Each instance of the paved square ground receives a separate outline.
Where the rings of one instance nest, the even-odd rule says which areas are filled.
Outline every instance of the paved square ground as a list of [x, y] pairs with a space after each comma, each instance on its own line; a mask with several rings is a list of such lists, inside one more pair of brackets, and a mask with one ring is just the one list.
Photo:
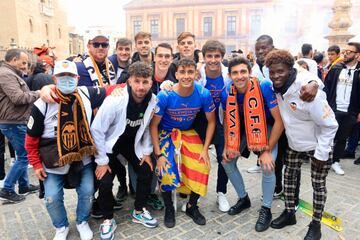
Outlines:
[[[133, 205], [133, 199], [129, 196], [121, 211], [116, 211], [115, 218], [118, 223], [115, 239], [207, 239], [272, 239], [276, 240], [287, 239], [295, 240], [302, 239], [305, 235], [311, 218], [301, 212], [297, 211], [297, 224], [281, 230], [269, 229], [262, 233], [258, 233], [253, 229], [258, 216], [258, 211], [261, 206], [261, 174], [250, 174], [246, 172], [247, 168], [255, 164], [254, 156], [248, 159], [242, 159], [237, 162], [242, 174], [253, 206], [239, 215], [231, 216], [218, 210], [216, 203], [216, 195], [215, 191], [217, 164], [212, 151], [212, 167], [208, 195], [200, 200], [200, 211], [205, 215], [208, 223], [204, 226], [199, 226], [193, 223], [191, 219], [180, 211], [182, 202], [178, 202], [178, 211], [176, 215], [176, 227], [168, 230], [163, 224], [163, 211], [151, 211], [152, 215], [159, 219], [161, 225], [154, 229], [148, 229], [138, 224], [132, 223], [130, 215]], [[345, 176], [338, 176], [331, 170], [327, 179], [328, 195], [326, 210], [342, 218], [344, 231], [339, 233], [322, 224], [322, 239], [328, 240], [339, 239], [360, 239], [360, 166], [354, 165], [353, 160], [345, 159], [341, 163], [345, 172]], [[0, 205], [0, 239], [6, 240], [11, 239], [52, 239], [55, 232], [45, 208], [43, 201], [38, 198], [36, 193], [28, 196], [24, 202], [18, 204]], [[77, 198], [74, 190], [65, 190], [65, 202], [70, 222], [70, 232], [67, 239], [79, 239], [75, 224], [75, 211]], [[301, 198], [308, 201], [312, 200], [312, 191], [309, 164], [304, 164], [302, 168], [301, 189]], [[273, 219], [280, 215], [285, 205], [281, 200], [274, 200], [272, 209]], [[90, 219], [90, 225], [94, 233], [94, 239], [99, 239], [99, 229], [100, 220]], [[236, 204], [237, 196], [230, 182], [227, 195], [231, 205]], [[31, 183], [37, 182], [32, 169], [29, 169]], [[114, 187], [114, 192], [116, 192], [117, 183]]]

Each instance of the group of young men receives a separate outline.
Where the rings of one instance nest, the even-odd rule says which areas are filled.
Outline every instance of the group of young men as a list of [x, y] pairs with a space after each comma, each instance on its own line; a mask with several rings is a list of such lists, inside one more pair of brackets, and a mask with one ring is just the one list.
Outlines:
[[[332, 163], [332, 146], [338, 127], [334, 112], [328, 104], [322, 81], [314, 74], [297, 67], [293, 57], [288, 51], [275, 49], [271, 36], [263, 35], [258, 38], [255, 47], [257, 60], [254, 66], [245, 58], [237, 57], [229, 60], [226, 67], [224, 63], [225, 45], [217, 40], [208, 40], [200, 51], [195, 49], [195, 36], [187, 31], [178, 36], [178, 54], [174, 54], [171, 45], [162, 42], [151, 52], [151, 37], [149, 33], [140, 32], [135, 37], [136, 53], [131, 57], [132, 45], [129, 39], [118, 39], [115, 55], [108, 57], [109, 41], [106, 36], [96, 36], [88, 42], [89, 54], [76, 63], [66, 60], [56, 62], [53, 76], [56, 86], [47, 86], [44, 91], [53, 96], [53, 100], [39, 99], [35, 102], [28, 122], [25, 146], [37, 177], [45, 183], [45, 204], [56, 231], [54, 239], [66, 239], [69, 231], [69, 225], [64, 204], [63, 188], [75, 188], [78, 195], [76, 223], [81, 239], [93, 239], [93, 233], [88, 223], [96, 194], [96, 206], [104, 220], [100, 227], [100, 239], [113, 239], [117, 225], [114, 216], [114, 209], [119, 199], [113, 195], [113, 180], [117, 174], [120, 184], [118, 195], [125, 196], [127, 192], [125, 161], [129, 163], [130, 180], [135, 192], [134, 209], [131, 213], [132, 221], [150, 228], [158, 227], [159, 223], [146, 208], [150, 194], [155, 193], [156, 182], [165, 204], [164, 225], [170, 229], [176, 225], [175, 209], [173, 195], [176, 191], [189, 198], [184, 211], [197, 225], [206, 225], [206, 220], [198, 207], [198, 199], [207, 195], [210, 167], [209, 146], [214, 143], [218, 165], [216, 193], [219, 210], [235, 216], [250, 207], [251, 203], [241, 174], [237, 166], [237, 160], [252, 150], [258, 157], [258, 163], [262, 173], [262, 204], [255, 227], [255, 231], [262, 232], [270, 227], [278, 229], [296, 223], [295, 209], [298, 203], [301, 165], [303, 161], [310, 160], [314, 211], [311, 223], [304, 239], [321, 239], [320, 223], [326, 200], [326, 178]], [[273, 220], [271, 210], [273, 198], [284, 192], [285, 209], [280, 216]], [[228, 179], [234, 187], [238, 196], [237, 204], [230, 206], [226, 196]], [[282, 186], [282, 158], [285, 154], [284, 184]], [[353, 52], [359, 55], [360, 50], [356, 44]], [[359, 109], [354, 107], [353, 113], [359, 114]]]

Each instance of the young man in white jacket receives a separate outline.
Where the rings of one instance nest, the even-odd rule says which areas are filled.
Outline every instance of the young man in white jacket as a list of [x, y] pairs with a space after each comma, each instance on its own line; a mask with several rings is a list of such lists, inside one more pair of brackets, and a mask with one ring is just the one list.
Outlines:
[[326, 99], [326, 94], [321, 90], [318, 91], [315, 98], [312, 102], [305, 102], [300, 99], [299, 94], [302, 85], [315, 80], [312, 74], [294, 68], [294, 60], [292, 56], [288, 51], [282, 50], [274, 50], [267, 55], [266, 60], [266, 66], [269, 68], [270, 76], [277, 98], [289, 145], [286, 154], [286, 160], [287, 162], [284, 175], [284, 185], [285, 209], [281, 215], [271, 223], [271, 227], [278, 229], [282, 228], [286, 226], [296, 224], [295, 209], [295, 195], [296, 181], [301, 169], [302, 160], [311, 159], [311, 178], [314, 192], [313, 195], [313, 218], [308, 231], [305, 237], [306, 240], [321, 238], [320, 222], [324, 208], [327, 194], [326, 185], [326, 178], [332, 163], [332, 148], [333, 142], [338, 126], [335, 116]]
[[116, 158], [117, 154], [122, 154], [129, 162], [133, 167], [138, 176], [135, 203], [135, 208], [132, 213], [133, 222], [142, 224], [147, 227], [151, 228], [156, 227], [158, 223], [145, 208], [146, 201], [150, 192], [151, 182], [153, 171], [153, 167], [150, 156], [153, 150], [151, 139], [148, 127], [152, 116], [153, 110], [156, 105], [156, 96], [150, 91], [152, 84], [152, 69], [147, 63], [137, 62], [130, 65], [129, 70], [130, 77], [128, 81], [128, 86], [123, 95], [115, 97], [111, 96], [105, 99], [96, 116], [91, 127], [91, 132], [99, 153], [94, 157], [97, 164], [95, 174], [99, 184], [99, 195], [97, 200], [104, 217], [105, 221], [100, 227], [100, 233], [101, 239], [112, 239], [116, 226], [115, 220], [113, 218], [113, 210], [114, 198], [112, 192], [112, 183], [118, 167], [121, 163]]

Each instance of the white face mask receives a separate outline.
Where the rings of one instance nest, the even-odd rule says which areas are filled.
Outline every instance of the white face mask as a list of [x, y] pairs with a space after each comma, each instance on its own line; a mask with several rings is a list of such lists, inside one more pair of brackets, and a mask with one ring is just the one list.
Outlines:
[[60, 76], [62, 77], [57, 77], [57, 88], [64, 94], [70, 94], [74, 92], [77, 86], [77, 79], [73, 77], [69, 76]]

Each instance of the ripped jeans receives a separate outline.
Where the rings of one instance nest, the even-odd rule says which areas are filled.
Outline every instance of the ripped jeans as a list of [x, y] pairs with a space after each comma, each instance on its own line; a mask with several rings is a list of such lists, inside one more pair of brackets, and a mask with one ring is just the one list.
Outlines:
[[[63, 175], [48, 173], [44, 181], [45, 195], [45, 204], [49, 215], [52, 221], [53, 225], [57, 228], [65, 227], [69, 226], [66, 210], [64, 204], [64, 193], [63, 188], [65, 180]], [[94, 191], [94, 175], [93, 171], [92, 164], [86, 164], [81, 171], [81, 180], [80, 185], [76, 187], [76, 191], [78, 196], [78, 201], [76, 211], [76, 223], [79, 224], [84, 221], [88, 221], [90, 216]]]
[[[243, 198], [246, 197], [247, 193], [245, 189], [245, 185], [241, 174], [237, 166], [238, 157], [231, 160], [231, 161], [227, 162], [223, 159], [222, 164], [229, 179], [236, 191], [239, 198]], [[262, 169], [262, 189], [263, 199], [262, 206], [269, 208], [271, 208], [276, 181], [275, 171], [267, 172]], [[271, 153], [273, 162], [277, 158], [278, 147], [277, 143]], [[246, 145], [246, 137], [244, 133], [241, 139], [244, 139], [241, 141], [240, 152], [241, 152], [245, 149]], [[273, 126], [268, 125], [268, 134], [270, 134]]]

